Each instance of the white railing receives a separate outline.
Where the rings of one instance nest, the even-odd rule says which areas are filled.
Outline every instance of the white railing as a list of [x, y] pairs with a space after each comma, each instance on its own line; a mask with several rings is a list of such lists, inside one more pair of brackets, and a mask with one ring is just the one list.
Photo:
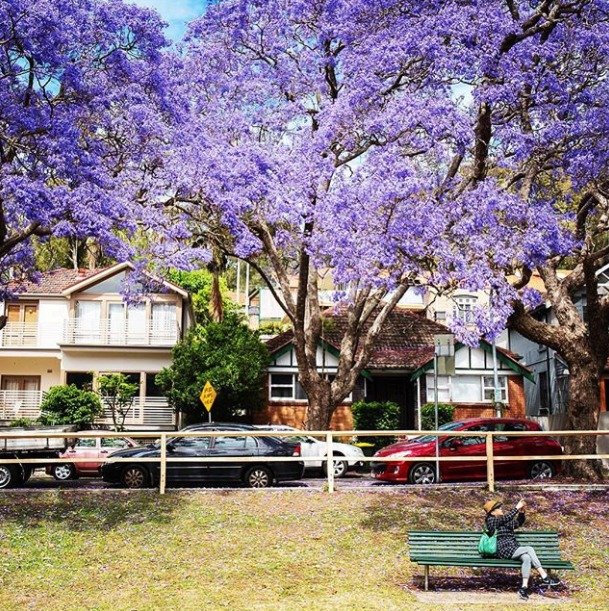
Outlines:
[[92, 320], [75, 318], [68, 320], [65, 324], [63, 343], [71, 345], [100, 345], [109, 346], [113, 345], [124, 346], [142, 345], [147, 346], [172, 346], [177, 342], [180, 336], [179, 324], [175, 323], [160, 323], [153, 321], [139, 322], [119, 321], [108, 319]]
[[7, 420], [9, 421], [21, 418], [37, 419], [40, 414], [40, 406], [42, 399], [43, 391], [35, 390], [29, 390], [25, 391], [17, 390], [0, 390], [0, 420]]
[[[176, 423], [175, 411], [169, 405], [166, 398], [162, 397], [136, 397], [127, 414], [124, 424], [126, 426], [174, 427]], [[98, 424], [113, 425], [111, 409], [106, 405], [103, 415], [95, 421]]]
[[23, 347], [36, 346], [38, 342], [38, 322], [7, 322], [5, 326], [0, 332], [0, 347]]

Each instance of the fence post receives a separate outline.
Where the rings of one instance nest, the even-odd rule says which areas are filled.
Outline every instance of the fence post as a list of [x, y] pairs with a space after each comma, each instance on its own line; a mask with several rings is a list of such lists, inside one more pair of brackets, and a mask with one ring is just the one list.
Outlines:
[[487, 478], [488, 488], [490, 492], [495, 492], [494, 460], [493, 447], [493, 434], [489, 432], [486, 435], [486, 446], [487, 468]]
[[167, 438], [166, 433], [161, 433], [160, 448], [161, 448], [160, 459], [161, 459], [160, 466], [160, 494], [165, 494], [166, 484], [166, 465], [167, 467], [166, 458], [166, 446]]
[[333, 437], [332, 432], [328, 431], [326, 435], [327, 455], [327, 467], [328, 489], [329, 494], [334, 492], [334, 472], [333, 449]]

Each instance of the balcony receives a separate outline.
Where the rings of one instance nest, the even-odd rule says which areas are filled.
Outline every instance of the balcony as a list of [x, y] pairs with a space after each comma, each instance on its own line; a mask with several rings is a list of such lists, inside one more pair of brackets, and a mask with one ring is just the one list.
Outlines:
[[65, 322], [63, 340], [62, 344], [76, 346], [173, 346], [180, 337], [180, 330], [177, 323], [161, 323], [154, 321], [136, 321], [132, 322], [103, 319], [95, 321], [75, 318]]
[[43, 394], [40, 390], [0, 390], [0, 420], [10, 421], [21, 418], [37, 419], [40, 414], [40, 406]]
[[5, 326], [0, 332], [0, 347], [20, 348], [35, 347], [38, 345], [38, 322], [7, 322]]

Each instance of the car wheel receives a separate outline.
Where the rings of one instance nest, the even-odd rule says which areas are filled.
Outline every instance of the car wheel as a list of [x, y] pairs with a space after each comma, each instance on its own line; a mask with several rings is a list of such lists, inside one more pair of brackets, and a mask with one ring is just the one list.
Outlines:
[[64, 464], [57, 464], [52, 467], [52, 474], [54, 478], [58, 481], [67, 481], [73, 479], [75, 475], [75, 465], [68, 463]]
[[126, 487], [132, 489], [138, 489], [146, 487], [148, 485], [149, 479], [147, 471], [142, 466], [133, 465], [125, 468], [121, 475], [121, 483]]
[[0, 465], [0, 489], [7, 488], [11, 487], [15, 485], [15, 481], [14, 472], [8, 465]]
[[531, 479], [548, 479], [554, 477], [554, 469], [552, 465], [548, 462], [544, 461], [539, 461], [533, 463], [530, 468], [530, 475]]
[[[340, 478], [344, 477], [348, 469], [348, 465], [347, 461], [334, 460], [334, 478]], [[323, 464], [322, 469], [325, 476], [327, 476], [327, 460]]]
[[254, 466], [246, 474], [244, 480], [245, 484], [250, 488], [266, 488], [271, 486], [273, 482], [273, 476], [271, 472], [267, 467], [261, 466]]
[[436, 483], [436, 471], [434, 465], [427, 463], [420, 463], [413, 466], [410, 472], [409, 479], [412, 484], [426, 485]]

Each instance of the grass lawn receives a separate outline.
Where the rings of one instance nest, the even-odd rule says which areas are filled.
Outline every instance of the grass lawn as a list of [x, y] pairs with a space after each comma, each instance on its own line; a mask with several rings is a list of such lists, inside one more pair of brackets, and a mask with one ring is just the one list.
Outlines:
[[[330, 609], [428, 609], [434, 606], [416, 601], [421, 569], [409, 563], [404, 533], [410, 528], [471, 529], [480, 525], [483, 516], [479, 507], [487, 497], [481, 490], [345, 492], [332, 495], [301, 491], [172, 491], [163, 498], [153, 491], [135, 492], [100, 491], [4, 492], [0, 493], [0, 610], [146, 609], [321, 610]], [[578, 569], [563, 574], [570, 602], [557, 608], [609, 609], [609, 495], [605, 492], [548, 492], [524, 492], [529, 508], [529, 529], [559, 529], [563, 553]], [[518, 582], [516, 571], [478, 571], [442, 568], [431, 571], [431, 587], [444, 589], [512, 591]], [[516, 503], [518, 496], [504, 492], [503, 497]], [[515, 595], [513, 608], [522, 608]], [[511, 608], [504, 603], [496, 609]]]

